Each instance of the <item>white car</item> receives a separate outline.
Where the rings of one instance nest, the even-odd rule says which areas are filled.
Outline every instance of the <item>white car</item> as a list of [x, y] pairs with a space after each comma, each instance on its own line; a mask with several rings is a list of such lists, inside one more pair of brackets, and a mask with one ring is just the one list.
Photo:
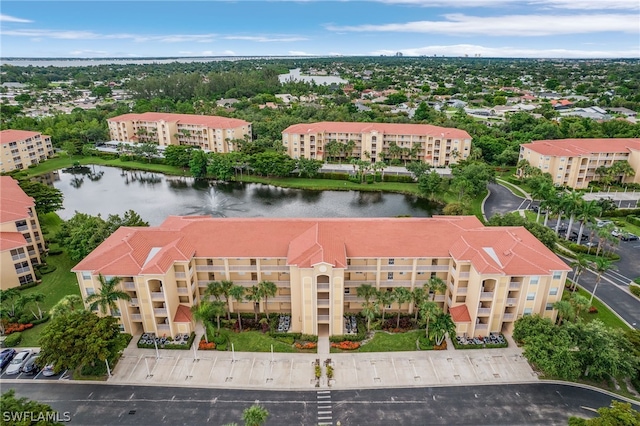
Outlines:
[[5, 374], [10, 375], [16, 374], [20, 373], [21, 369], [28, 360], [32, 355], [32, 350], [24, 350], [17, 353], [6, 369]]
[[55, 375], [58, 373], [55, 373], [53, 364], [48, 364], [42, 369], [42, 373], [41, 374], [46, 377], [50, 377]]
[[596, 223], [596, 225], [599, 229], [600, 228], [613, 223], [612, 221], [608, 220], [598, 220]]
[[615, 237], [619, 237], [623, 235], [624, 233], [624, 232], [617, 228], [612, 231], [611, 230], [611, 235]]

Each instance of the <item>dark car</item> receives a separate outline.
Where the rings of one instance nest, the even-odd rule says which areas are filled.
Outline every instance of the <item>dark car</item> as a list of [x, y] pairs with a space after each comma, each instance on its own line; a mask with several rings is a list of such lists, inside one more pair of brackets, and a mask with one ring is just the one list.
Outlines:
[[3, 349], [0, 353], [0, 370], [4, 369], [9, 362], [15, 357], [16, 353], [17, 353], [15, 349], [11, 348], [6, 348], [8, 349]]
[[38, 373], [40, 369], [39, 368], [36, 364], [37, 359], [39, 355], [40, 354], [35, 354], [34, 356], [30, 357], [22, 367], [21, 372], [28, 375], [34, 375]]
[[624, 241], [638, 241], [639, 239], [639, 237], [637, 235], [629, 233], [625, 233], [620, 236], [620, 239]]

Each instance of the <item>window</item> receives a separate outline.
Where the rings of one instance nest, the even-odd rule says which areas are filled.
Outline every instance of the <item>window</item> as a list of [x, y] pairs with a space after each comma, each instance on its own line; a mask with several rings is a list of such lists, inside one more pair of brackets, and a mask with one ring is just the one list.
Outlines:
[[28, 284], [32, 282], [33, 282], [33, 278], [31, 274], [30, 274], [23, 276], [19, 277], [19, 281], [20, 285]]
[[533, 276], [531, 277], [530, 278], [530, 284], [534, 284], [534, 285], [539, 283], [539, 276]]
[[534, 300], [535, 298], [536, 293], [534, 292], [530, 293], [528, 293], [527, 296], [526, 300]]
[[558, 293], [558, 288], [556, 287], [554, 287], [550, 289], [550, 293], [548, 294], [553, 295], [557, 295]]
[[391, 258], [389, 259], [388, 260], [388, 265], [394, 265], [395, 261], [395, 259]]
[[344, 288], [344, 294], [350, 294], [350, 289], [351, 288], [348, 287]]
[[547, 303], [545, 307], [545, 310], [548, 311], [553, 310], [553, 303]]
[[553, 274], [553, 279], [560, 279], [562, 274], [562, 272], [560, 271], [554, 271]]
[[83, 280], [90, 280], [91, 278], [91, 276], [90, 272], [84, 271], [83, 270], [82, 275]]
[[393, 272], [388, 272], [387, 277], [388, 280], [393, 280], [393, 274], [394, 276]]
[[87, 289], [86, 287], [86, 292], [87, 296], [91, 296], [91, 295], [95, 294], [95, 292], [94, 288], [90, 287], [88, 287]]
[[525, 316], [531, 315], [532, 313], [532, 308], [525, 308], [523, 314]]

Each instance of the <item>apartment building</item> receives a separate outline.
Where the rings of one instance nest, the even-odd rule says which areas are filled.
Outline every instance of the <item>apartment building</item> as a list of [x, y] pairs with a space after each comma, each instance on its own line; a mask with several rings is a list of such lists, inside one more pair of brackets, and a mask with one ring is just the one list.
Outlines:
[[54, 152], [50, 136], [36, 132], [21, 130], [13, 130], [9, 129], [0, 131], [0, 172], [8, 172], [16, 169], [20, 170], [25, 169], [31, 165], [35, 165], [53, 156]]
[[[120, 301], [115, 315], [120, 317], [123, 330], [135, 334], [146, 332], [171, 335], [189, 332], [195, 327], [189, 308], [200, 300], [207, 285], [210, 281], [228, 280], [248, 288], [266, 280], [277, 284], [277, 294], [265, 303], [229, 301], [229, 311], [252, 313], [256, 310], [291, 314], [291, 331], [313, 334], [345, 334], [343, 315], [360, 312], [364, 300], [356, 296], [359, 285], [370, 284], [383, 291], [403, 287], [410, 289], [423, 286], [430, 277], [437, 276], [447, 283], [446, 293], [435, 295], [435, 300], [444, 311], [451, 312], [459, 334], [476, 335], [511, 331], [515, 320], [523, 315], [536, 314], [555, 319], [553, 303], [561, 299], [568, 267], [523, 227], [484, 227], [476, 217], [440, 216], [429, 218], [386, 218], [292, 219], [184, 217], [172, 216], [158, 227], [120, 228], [74, 268], [83, 298], [98, 291], [100, 273], [106, 278], [121, 276], [121, 288], [131, 296], [131, 302]], [[414, 308], [411, 303], [394, 304], [387, 310], [411, 314]]]
[[[353, 151], [340, 154], [343, 158], [352, 157], [369, 160], [373, 163], [384, 159], [417, 160], [430, 164], [435, 167], [446, 166], [467, 158], [471, 149], [471, 136], [464, 130], [419, 124], [373, 123], [349, 122], [320, 122], [316, 123], [303, 123], [290, 126], [282, 132], [283, 144], [289, 157], [326, 160], [332, 155], [325, 148], [330, 141], [336, 141], [345, 145], [350, 141], [354, 142]], [[403, 152], [396, 154], [391, 147], [394, 143], [397, 147], [402, 148]]]
[[16, 180], [9, 176], [0, 176], [0, 288], [4, 290], [33, 282], [35, 281], [34, 265], [41, 263], [41, 254], [45, 251], [44, 242], [35, 208], [35, 202], [19, 186]]
[[543, 172], [551, 174], [554, 184], [578, 189], [587, 188], [590, 181], [600, 179], [595, 170], [602, 166], [609, 167], [616, 161], [628, 161], [636, 173], [632, 176], [618, 176], [623, 183], [640, 183], [640, 138], [600, 138], [598, 139], [578, 139], [542, 140], [520, 145], [520, 159], [527, 160], [532, 167], [537, 167]]
[[216, 116], [146, 112], [141, 114], [127, 114], [107, 119], [111, 140], [121, 142], [151, 142], [161, 146], [176, 145], [185, 145], [198, 147], [206, 151], [224, 153], [237, 149], [237, 140], [251, 140], [252, 136], [251, 123], [238, 119]]

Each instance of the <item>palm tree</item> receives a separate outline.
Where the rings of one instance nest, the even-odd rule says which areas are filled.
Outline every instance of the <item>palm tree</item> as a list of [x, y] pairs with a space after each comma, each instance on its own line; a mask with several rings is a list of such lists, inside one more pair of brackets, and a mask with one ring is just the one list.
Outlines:
[[420, 313], [426, 325], [425, 328], [425, 337], [428, 338], [429, 336], [429, 324], [431, 319], [435, 318], [437, 314], [442, 311], [437, 304], [431, 301], [425, 301], [420, 306]]
[[591, 305], [599, 283], [600, 283], [603, 274], [607, 271], [614, 268], [614, 266], [610, 260], [605, 258], [596, 258], [591, 265], [593, 269], [597, 272], [596, 282], [590, 298], [589, 303]]
[[266, 421], [269, 415], [269, 413], [266, 409], [259, 405], [255, 404], [248, 408], [243, 411], [242, 416], [243, 421], [245, 422], [245, 426], [259, 426], [263, 425]]
[[553, 304], [553, 308], [558, 311], [558, 324], [562, 324], [565, 319], [570, 319], [574, 315], [574, 311], [573, 307], [569, 301], [563, 300], [559, 300]]
[[571, 234], [572, 229], [576, 214], [578, 212], [581, 210], [581, 204], [584, 203], [581, 193], [576, 191], [572, 191], [567, 194], [564, 200], [565, 204], [565, 212], [570, 215], [569, 221], [568, 228], [566, 232], [565, 239], [568, 240]]
[[73, 294], [65, 296], [59, 301], [51, 308], [50, 313], [53, 316], [64, 315], [74, 311], [84, 309], [82, 298], [78, 295]]
[[577, 243], [580, 244], [581, 240], [584, 230], [585, 223], [592, 221], [596, 217], [600, 215], [603, 209], [597, 204], [599, 203], [595, 200], [591, 200], [593, 201], [583, 202], [581, 205], [577, 217], [580, 222], [580, 226], [578, 234]]
[[45, 295], [42, 293], [32, 293], [26, 294], [22, 293], [17, 299], [16, 304], [19, 310], [21, 310], [31, 303], [35, 304], [38, 311], [37, 315], [33, 309], [30, 310], [34, 317], [34, 319], [43, 319], [43, 312], [41, 308], [40, 303], [44, 301]]
[[578, 281], [583, 271], [590, 265], [590, 261], [586, 257], [584, 254], [577, 254], [575, 261], [570, 264], [571, 267], [574, 268], [573, 283], [572, 290], [574, 293], [578, 284]]
[[[230, 288], [229, 293], [232, 298], [238, 303], [240, 303], [244, 300], [245, 292], [245, 288], [241, 286], [237, 285], [235, 285]], [[239, 309], [237, 311], [237, 315], [239, 327], [239, 330], [242, 331], [242, 326], [241, 317]]]
[[539, 223], [540, 214], [541, 214], [542, 207], [543, 201], [550, 197], [553, 190], [553, 186], [550, 182], [546, 181], [542, 181], [536, 188], [532, 190], [531, 194], [533, 199], [540, 201], [539, 206], [536, 218], [536, 223]]
[[418, 315], [420, 311], [420, 306], [426, 301], [427, 295], [423, 287], [417, 287], [412, 290], [412, 298], [414, 305], [415, 310], [415, 314], [414, 321], [418, 321]]
[[212, 315], [212, 302], [205, 300], [200, 300], [202, 301], [198, 304], [191, 306], [191, 311], [195, 319], [202, 322], [205, 332], [204, 334], [205, 340], [208, 344], [208, 325], [211, 319]]
[[375, 296], [377, 291], [376, 290], [372, 285], [368, 284], [362, 284], [361, 286], [357, 287], [357, 292], [356, 290], [357, 297], [364, 298], [365, 300], [365, 304], [368, 304], [370, 299]]
[[100, 285], [100, 291], [89, 296], [84, 300], [89, 306], [92, 311], [99, 307], [101, 312], [106, 315], [108, 307], [112, 310], [117, 310], [117, 306], [116, 302], [119, 300], [131, 301], [131, 297], [125, 292], [116, 288], [122, 278], [115, 276], [107, 279], [101, 274], [99, 274], [98, 278]]
[[[216, 300], [220, 300], [223, 295], [228, 308], [230, 297], [230, 289], [234, 286], [233, 281], [225, 280], [221, 281], [215, 281], [208, 283], [207, 287], [205, 291], [205, 295], [213, 296]], [[227, 319], [230, 320], [230, 312], [228, 311]]]
[[212, 297], [216, 300], [220, 300], [220, 296], [222, 295], [221, 282], [217, 281], [213, 281], [208, 283], [206, 288], [204, 292], [204, 296], [207, 297]]
[[363, 304], [362, 309], [361, 311], [363, 316], [367, 319], [367, 329], [368, 333], [370, 331], [371, 321], [375, 316], [378, 312], [378, 305], [368, 301]]
[[454, 322], [449, 314], [439, 313], [434, 319], [431, 325], [432, 333], [433, 338], [435, 345], [440, 346], [448, 333], [450, 335], [455, 334], [456, 327]]
[[398, 329], [400, 325], [400, 319], [402, 304], [406, 303], [412, 300], [412, 295], [411, 291], [404, 287], [399, 287], [394, 289], [395, 300], [398, 304], [397, 327]]
[[435, 300], [436, 293], [444, 293], [446, 290], [446, 283], [440, 278], [436, 276], [432, 276], [424, 285], [425, 290], [429, 289], [427, 290], [432, 294], [431, 301]]
[[6, 313], [10, 319], [16, 317], [16, 312], [18, 308], [17, 301], [20, 295], [20, 292], [16, 287], [5, 290], [0, 290], [0, 302], [4, 304], [9, 300], [8, 306], [2, 306], [2, 311]]
[[[247, 292], [246, 299], [255, 303], [259, 303], [262, 299], [262, 295], [259, 288], [258, 287], [254, 285], [254, 286], [250, 287]], [[256, 323], [258, 320], [258, 309], [257, 311], [254, 304], [254, 309], [255, 319]]]
[[382, 309], [382, 321], [384, 322], [386, 310], [387, 306], [392, 304], [395, 300], [395, 294], [391, 291], [378, 291], [377, 294], [377, 302], [381, 305]]
[[220, 327], [220, 316], [226, 314], [228, 305], [223, 302], [219, 301], [213, 301], [215, 302], [211, 302], [210, 311], [212, 315], [216, 317], [217, 325], [217, 330], [219, 333]]
[[588, 298], [577, 293], [573, 293], [570, 298], [570, 302], [573, 306], [575, 310], [576, 320], [579, 316], [580, 312], [589, 308], [590, 304]]
[[265, 303], [264, 305], [265, 309], [266, 317], [269, 318], [268, 305], [268, 297], [274, 297], [277, 292], [277, 288], [276, 284], [270, 281], [262, 281], [258, 284], [259, 292], [264, 298]]

